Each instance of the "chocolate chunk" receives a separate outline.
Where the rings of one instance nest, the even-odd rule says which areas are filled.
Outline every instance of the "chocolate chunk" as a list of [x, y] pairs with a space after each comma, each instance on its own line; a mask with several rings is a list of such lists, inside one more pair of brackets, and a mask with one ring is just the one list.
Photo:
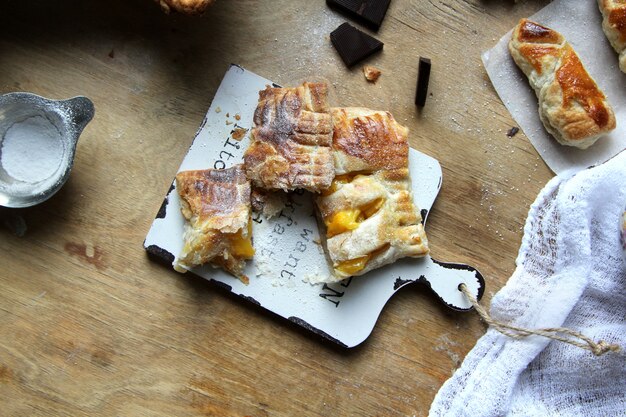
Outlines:
[[378, 30], [385, 16], [391, 0], [327, 0], [327, 5], [340, 11], [343, 12], [368, 27], [374, 30]]
[[376, 39], [359, 30], [347, 23], [343, 23], [330, 34], [331, 41], [345, 64], [350, 67], [367, 57], [382, 49], [384, 44]]
[[422, 57], [420, 57], [419, 64], [417, 85], [415, 102], [417, 106], [423, 107], [425, 104], [427, 96], [431, 65], [430, 59]]
[[507, 132], [507, 136], [510, 138], [514, 137], [519, 131], [519, 128], [517, 127], [513, 127]]

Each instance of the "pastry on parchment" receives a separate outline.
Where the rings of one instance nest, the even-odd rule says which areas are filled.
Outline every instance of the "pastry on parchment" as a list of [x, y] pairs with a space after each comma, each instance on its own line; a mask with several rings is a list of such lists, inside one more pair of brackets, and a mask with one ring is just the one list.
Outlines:
[[317, 192], [328, 188], [334, 176], [334, 169], [331, 153], [332, 125], [327, 96], [327, 85], [322, 83], [304, 83], [296, 88], [275, 88], [269, 87], [259, 92], [259, 101], [254, 116], [254, 126], [251, 132], [251, 143], [244, 156], [247, 176], [255, 186], [263, 189], [289, 191], [300, 189]]
[[215, 169], [183, 171], [176, 175], [176, 188], [180, 197], [182, 214], [186, 220], [183, 239], [183, 247], [174, 267], [178, 272], [184, 272], [190, 268], [207, 263], [220, 267], [237, 277], [247, 285], [248, 279], [243, 273], [246, 261], [252, 258], [254, 251], [251, 240], [251, 217], [250, 200], [251, 188], [242, 165], [236, 165], [227, 169]]
[[575, 51], [560, 33], [523, 18], [515, 28], [509, 44], [509, 50], [514, 60], [527, 77], [539, 100], [539, 111], [540, 117], [547, 131], [554, 136], [559, 143], [584, 149], [592, 145], [598, 138], [614, 129], [616, 125], [615, 115], [604, 94], [587, 72]]
[[316, 198], [318, 213], [326, 230], [325, 248], [336, 276], [340, 279], [360, 275], [404, 257], [419, 257], [428, 254], [428, 243], [419, 210], [413, 202], [408, 164], [408, 129], [397, 123], [390, 113], [362, 108], [333, 108], [332, 113], [334, 127], [333, 140], [333, 153], [335, 164], [336, 176], [331, 186]]
[[611, 44], [619, 55], [619, 64], [621, 71], [626, 73], [626, 0], [598, 0], [598, 4], [603, 17], [602, 27]]
[[172, 10], [182, 13], [189, 14], [198, 14], [203, 12], [209, 6], [215, 1], [213, 0], [154, 0], [159, 3], [162, 9], [167, 13], [168, 13]]

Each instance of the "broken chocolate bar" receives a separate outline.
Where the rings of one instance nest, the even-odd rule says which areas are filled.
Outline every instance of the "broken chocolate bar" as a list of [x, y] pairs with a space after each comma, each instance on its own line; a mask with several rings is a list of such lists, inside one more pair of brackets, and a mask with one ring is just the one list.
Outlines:
[[376, 31], [378, 30], [385, 16], [391, 0], [327, 0], [327, 5], [340, 11], [343, 12], [368, 27]]
[[350, 67], [376, 52], [382, 49], [384, 44], [376, 39], [359, 30], [347, 23], [343, 23], [330, 34], [331, 41], [345, 64]]
[[420, 57], [419, 64], [417, 85], [415, 102], [417, 106], [424, 107], [427, 96], [431, 65], [430, 59], [422, 57]]

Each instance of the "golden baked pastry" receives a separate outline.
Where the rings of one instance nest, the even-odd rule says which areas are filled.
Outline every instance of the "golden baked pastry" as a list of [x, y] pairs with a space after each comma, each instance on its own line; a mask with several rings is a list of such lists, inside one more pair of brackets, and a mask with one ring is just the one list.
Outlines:
[[315, 192], [328, 188], [334, 176], [334, 171], [331, 153], [332, 125], [327, 98], [327, 85], [322, 83], [304, 83], [296, 88], [275, 88], [269, 87], [259, 92], [259, 102], [254, 115], [254, 126], [251, 132], [251, 143], [244, 156], [246, 171], [248, 177], [256, 187], [271, 190], [279, 190], [289, 191], [299, 189], [304, 189]]
[[621, 71], [626, 73], [626, 0], [598, 0], [598, 4], [603, 16], [602, 28], [613, 47], [619, 55], [619, 64]]
[[246, 178], [242, 165], [236, 165], [230, 168], [219, 170], [214, 169], [179, 172], [176, 176], [176, 188], [180, 197], [182, 214], [186, 220], [184, 235], [184, 245], [174, 267], [178, 272], [184, 272], [189, 268], [207, 263], [221, 267], [247, 284], [249, 279], [243, 274], [246, 260], [251, 259], [254, 254], [251, 239], [250, 183]]
[[335, 275], [340, 278], [360, 275], [403, 257], [417, 257], [426, 255], [429, 249], [419, 210], [413, 203], [408, 164], [408, 129], [398, 124], [390, 113], [362, 108], [333, 108], [332, 113], [334, 129], [333, 138], [333, 153], [335, 162], [336, 176], [330, 187], [316, 198], [318, 213], [325, 227], [326, 236], [325, 248], [332, 263]]
[[212, 4], [213, 4], [214, 0], [154, 0], [159, 3], [162, 9], [168, 14], [171, 10], [186, 14], [199, 14], [205, 11], [206, 8]]
[[584, 149], [592, 145], [598, 138], [614, 129], [616, 125], [614, 113], [605, 96], [583, 66], [577, 54], [561, 34], [553, 30], [523, 18], [514, 30], [508, 46], [513, 59], [528, 78], [539, 100], [539, 113], [546, 130], [554, 136], [559, 143]]

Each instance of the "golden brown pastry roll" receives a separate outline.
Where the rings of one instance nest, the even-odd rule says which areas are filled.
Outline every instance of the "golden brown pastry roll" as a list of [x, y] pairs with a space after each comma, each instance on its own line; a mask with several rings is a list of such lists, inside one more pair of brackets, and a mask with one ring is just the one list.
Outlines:
[[154, 0], [159, 3], [162, 9], [168, 14], [171, 10], [186, 14], [198, 14], [204, 12], [206, 8], [212, 4], [215, 0]]
[[527, 77], [539, 100], [539, 113], [546, 130], [554, 136], [559, 143], [584, 149], [592, 145], [598, 138], [614, 129], [616, 125], [614, 113], [605, 96], [588, 73], [573, 48], [560, 33], [523, 18], [515, 28], [509, 44], [509, 50], [514, 60]]
[[304, 83], [296, 88], [267, 88], [259, 93], [259, 102], [254, 115], [254, 126], [251, 132], [251, 143], [244, 156], [246, 173], [255, 186], [263, 189], [291, 191], [298, 189], [304, 189], [314, 192], [318, 192], [329, 187], [334, 175], [334, 169], [331, 153], [332, 125], [327, 96], [327, 85], [322, 83]]
[[362, 108], [334, 108], [332, 112], [334, 129], [333, 138], [333, 152], [337, 174], [330, 188], [316, 198], [318, 213], [325, 227], [326, 238], [324, 244], [328, 257], [332, 263], [335, 275], [340, 278], [360, 275], [404, 257], [418, 257], [428, 254], [428, 243], [419, 212], [413, 201], [408, 164], [408, 129], [397, 123], [390, 113]]
[[215, 169], [186, 171], [176, 174], [176, 188], [180, 197], [182, 215], [186, 220], [183, 239], [184, 245], [174, 267], [178, 272], [184, 272], [189, 268], [207, 263], [221, 267], [230, 273], [241, 279], [244, 283], [248, 283], [248, 279], [243, 273], [246, 260], [251, 259], [254, 254], [251, 239], [251, 217], [250, 200], [251, 188], [242, 165], [236, 165], [230, 168], [219, 170]]
[[603, 16], [602, 26], [605, 33], [611, 44], [619, 55], [619, 64], [621, 71], [626, 73], [626, 0], [598, 0], [598, 4]]

